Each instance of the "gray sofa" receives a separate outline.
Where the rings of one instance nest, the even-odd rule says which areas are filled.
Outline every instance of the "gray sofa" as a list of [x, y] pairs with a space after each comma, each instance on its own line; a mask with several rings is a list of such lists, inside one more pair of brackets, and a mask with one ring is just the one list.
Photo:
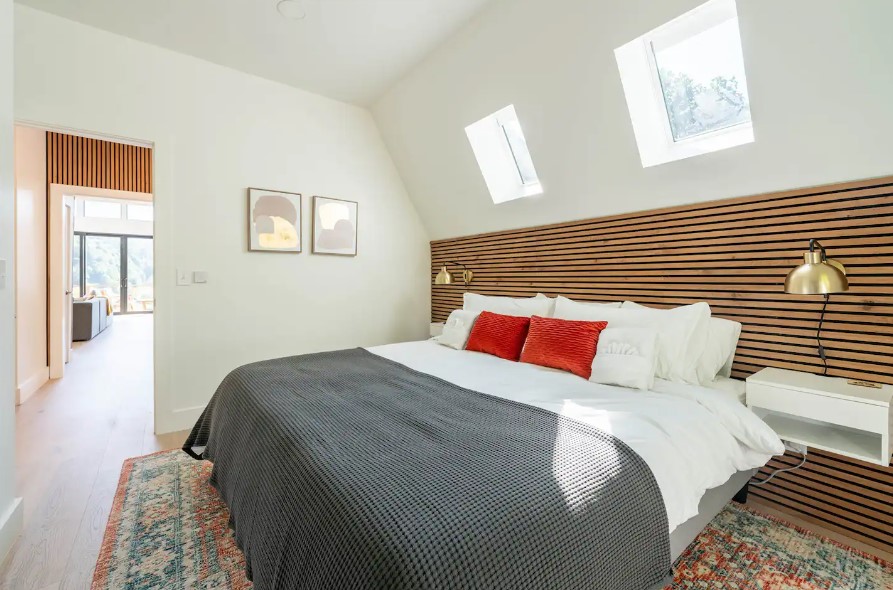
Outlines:
[[73, 303], [72, 326], [72, 341], [84, 341], [92, 339], [109, 327], [112, 323], [114, 315], [107, 315], [107, 299], [103, 297], [98, 297], [85, 301], [77, 301]]

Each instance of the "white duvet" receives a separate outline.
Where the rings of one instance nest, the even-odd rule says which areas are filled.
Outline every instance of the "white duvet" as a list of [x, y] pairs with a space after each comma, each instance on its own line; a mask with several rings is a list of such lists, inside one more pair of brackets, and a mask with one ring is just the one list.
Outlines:
[[424, 341], [368, 348], [370, 352], [469, 389], [533, 405], [584, 422], [621, 439], [642, 457], [651, 468], [664, 499], [671, 531], [697, 513], [700, 500], [707, 490], [723, 484], [736, 472], [763, 466], [771, 456], [785, 452], [782, 442], [766, 424], [732, 396], [711, 389], [657, 380], [652, 391], [642, 391], [593, 383], [571, 374], [528, 364], [512, 362], [481, 353], [450, 349], [430, 341]]

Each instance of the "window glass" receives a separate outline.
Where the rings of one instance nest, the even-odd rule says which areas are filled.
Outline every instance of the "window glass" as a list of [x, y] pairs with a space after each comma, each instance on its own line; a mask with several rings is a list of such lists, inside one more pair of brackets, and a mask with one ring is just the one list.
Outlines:
[[149, 204], [127, 204], [127, 220], [148, 221], [153, 221], [153, 205]]
[[677, 141], [749, 122], [751, 118], [738, 23], [738, 18], [733, 18], [693, 35], [673, 45], [658, 49], [652, 47], [673, 139]]
[[122, 208], [121, 204], [107, 201], [84, 199], [84, 216], [93, 218], [120, 219], [122, 216]]
[[72, 284], [72, 295], [74, 298], [78, 298], [82, 296], [80, 287], [81, 283], [81, 236], [76, 234], [72, 238], [72, 276], [71, 280]]
[[517, 120], [512, 120], [502, 125], [503, 130], [513, 156], [514, 162], [520, 177], [523, 184], [528, 185], [539, 182], [537, 176], [520, 124]]
[[98, 296], [108, 297], [115, 312], [121, 312], [120, 300], [121, 280], [121, 237], [88, 235], [85, 238], [85, 278], [86, 282], [85, 293], [89, 294], [94, 292]]

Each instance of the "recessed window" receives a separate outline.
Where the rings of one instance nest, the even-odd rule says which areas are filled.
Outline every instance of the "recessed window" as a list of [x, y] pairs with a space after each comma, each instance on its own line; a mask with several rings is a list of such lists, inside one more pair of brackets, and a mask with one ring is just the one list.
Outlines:
[[736, 6], [734, 0], [713, 0], [615, 50], [616, 57], [643, 166], [651, 166], [752, 142], [754, 138]]
[[115, 219], [121, 219], [122, 215], [122, 207], [120, 203], [98, 200], [86, 199], [84, 202], [84, 216], [92, 218]]
[[147, 204], [127, 204], [126, 209], [127, 220], [146, 221], [153, 221], [153, 205]]
[[509, 106], [467, 127], [466, 132], [494, 203], [500, 203], [524, 197], [541, 194], [543, 190], [539, 180], [519, 121], [513, 105]]

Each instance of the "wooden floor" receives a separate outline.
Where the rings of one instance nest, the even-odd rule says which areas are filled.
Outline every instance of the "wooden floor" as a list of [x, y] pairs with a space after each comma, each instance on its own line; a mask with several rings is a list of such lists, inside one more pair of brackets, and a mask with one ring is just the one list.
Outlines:
[[0, 590], [79, 590], [89, 588], [123, 460], [127, 458], [179, 447], [186, 438], [186, 432], [160, 436], [153, 435], [152, 366], [152, 315], [116, 316], [112, 326], [92, 341], [76, 344], [64, 379], [49, 383], [16, 411], [17, 494], [24, 498], [24, 532], [0, 568]]

